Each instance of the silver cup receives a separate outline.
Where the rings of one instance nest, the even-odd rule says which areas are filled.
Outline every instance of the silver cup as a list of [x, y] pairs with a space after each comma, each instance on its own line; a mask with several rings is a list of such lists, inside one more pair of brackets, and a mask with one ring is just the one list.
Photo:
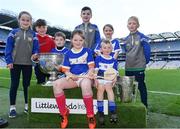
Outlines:
[[52, 82], [53, 81], [57, 79], [57, 75], [59, 72], [56, 67], [62, 64], [63, 60], [64, 60], [64, 56], [63, 54], [55, 53], [40, 53], [38, 54], [39, 58], [38, 65], [39, 63], [40, 69], [41, 71], [46, 74], [50, 74], [49, 81], [51, 84]]
[[137, 91], [137, 82], [136, 84], [134, 76], [122, 76], [121, 78], [120, 76], [119, 83], [118, 81], [120, 88], [119, 86], [120, 90], [120, 96], [121, 102], [128, 103], [128, 102], [132, 102], [134, 101], [135, 103]]

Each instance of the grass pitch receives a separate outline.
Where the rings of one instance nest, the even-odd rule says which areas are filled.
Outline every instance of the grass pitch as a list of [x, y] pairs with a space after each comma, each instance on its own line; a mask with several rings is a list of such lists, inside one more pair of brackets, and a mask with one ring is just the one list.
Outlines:
[[[148, 92], [148, 97], [149, 107], [148, 120], [147, 127], [155, 128], [180, 128], [180, 94], [180, 81], [180, 70], [147, 70], [146, 73], [146, 82], [148, 91], [156, 91], [161, 92], [163, 93], [156, 93]], [[24, 104], [22, 88], [22, 86], [20, 83], [17, 99], [17, 107], [18, 117], [15, 119], [8, 119], [7, 112], [8, 114], [9, 106], [8, 91], [10, 83], [9, 72], [7, 69], [0, 69], [0, 116], [9, 120], [9, 128], [16, 128], [23, 127], [21, 128], [34, 127], [38, 128], [43, 127], [57, 127], [57, 125], [55, 124], [44, 124], [38, 123], [34, 125], [35, 124], [28, 124], [27, 121], [27, 117], [23, 112]], [[35, 77], [33, 76], [32, 78], [31, 85], [35, 85], [36, 83]], [[122, 76], [124, 72], [122, 69], [120, 72]], [[173, 94], [165, 94], [162, 92], [168, 92]]]

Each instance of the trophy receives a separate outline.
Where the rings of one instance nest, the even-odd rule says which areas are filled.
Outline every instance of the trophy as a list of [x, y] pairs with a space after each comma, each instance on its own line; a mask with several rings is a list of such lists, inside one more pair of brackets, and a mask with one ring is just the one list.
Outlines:
[[46, 74], [50, 74], [49, 80], [48, 80], [44, 86], [52, 86], [52, 82], [56, 80], [58, 77], [57, 78], [58, 73], [61, 73], [57, 70], [57, 66], [61, 65], [63, 61], [64, 57], [64, 55], [59, 53], [39, 53], [38, 55], [39, 59], [38, 57], [38, 63], [41, 71]]
[[120, 77], [118, 81], [118, 85], [116, 85], [118, 88], [119, 90], [118, 94], [119, 93], [118, 95], [120, 95], [121, 102], [127, 103], [131, 102], [135, 102], [137, 93], [137, 90], [138, 84], [135, 80], [134, 76], [124, 76]]

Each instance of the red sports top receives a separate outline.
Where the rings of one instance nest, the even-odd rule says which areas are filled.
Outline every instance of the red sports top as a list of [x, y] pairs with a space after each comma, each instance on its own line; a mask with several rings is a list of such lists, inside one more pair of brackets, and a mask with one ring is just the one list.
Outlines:
[[37, 35], [39, 42], [40, 49], [40, 53], [50, 52], [52, 48], [56, 47], [55, 46], [55, 44], [52, 36], [46, 34], [44, 37], [43, 35], [43, 37], [38, 34]]

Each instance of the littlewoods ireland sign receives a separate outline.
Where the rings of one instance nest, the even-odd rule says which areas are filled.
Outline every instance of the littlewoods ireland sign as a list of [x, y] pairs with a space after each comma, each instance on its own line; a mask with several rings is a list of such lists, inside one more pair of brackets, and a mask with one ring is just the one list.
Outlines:
[[[56, 103], [56, 100], [53, 98], [31, 98], [31, 112], [38, 113], [59, 113], [58, 107]], [[66, 106], [70, 109], [70, 113], [73, 114], [86, 114], [86, 109], [84, 104], [83, 99], [66, 99]], [[107, 114], [108, 114], [108, 101], [106, 100], [104, 100], [104, 113]], [[93, 100], [94, 107], [94, 111], [96, 114], [97, 110], [97, 100]]]

